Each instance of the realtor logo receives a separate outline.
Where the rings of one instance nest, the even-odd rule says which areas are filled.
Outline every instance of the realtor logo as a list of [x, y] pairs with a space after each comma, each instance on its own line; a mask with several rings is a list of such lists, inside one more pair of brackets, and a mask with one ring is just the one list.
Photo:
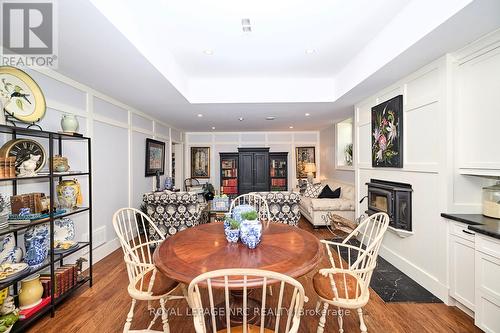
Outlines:
[[2, 31], [1, 35], [2, 39], [2, 65], [18, 66], [44, 66], [54, 68], [57, 57], [55, 52], [57, 43], [56, 37], [55, 12], [55, 3], [51, 1], [37, 1], [35, 0], [31, 2], [11, 1], [2, 1], [1, 12], [2, 23], [1, 25]]

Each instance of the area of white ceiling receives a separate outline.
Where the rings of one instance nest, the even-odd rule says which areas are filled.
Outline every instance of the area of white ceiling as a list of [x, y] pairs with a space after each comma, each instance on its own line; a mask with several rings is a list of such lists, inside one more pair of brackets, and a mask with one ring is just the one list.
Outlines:
[[[453, 50], [499, 26], [498, 0], [459, 1], [443, 0], [437, 5], [428, 0], [410, 1], [319, 1], [314, 3], [302, 1], [275, 2], [258, 2], [222, 1], [149, 1], [147, 6], [138, 1], [94, 0], [98, 10], [87, 0], [60, 2], [59, 71], [179, 128], [192, 131], [221, 130], [290, 130], [308, 130], [322, 128], [329, 122], [347, 115], [353, 103], [390, 78], [403, 76], [405, 71], [417, 69], [427, 61]], [[241, 30], [241, 18], [249, 17], [253, 28], [250, 34], [229, 31], [234, 25]], [[369, 24], [356, 23], [358, 18], [365, 18]], [[278, 117], [273, 121], [263, 121], [269, 115]], [[109, 16], [108, 9], [114, 9], [115, 14]], [[346, 26], [334, 26], [347, 20]], [[213, 54], [207, 55], [203, 50], [212, 50]], [[116, 22], [116, 15], [125, 22]], [[467, 26], [473, 18], [474, 27]], [[391, 46], [391, 36], [397, 44]], [[315, 50], [308, 55], [305, 49]], [[145, 9], [133, 7], [137, 4]], [[281, 42], [288, 31], [289, 35]]]

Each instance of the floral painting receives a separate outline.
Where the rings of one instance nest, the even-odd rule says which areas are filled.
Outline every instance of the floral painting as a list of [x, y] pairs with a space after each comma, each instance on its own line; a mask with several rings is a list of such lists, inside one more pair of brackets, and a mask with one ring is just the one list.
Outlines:
[[403, 119], [402, 115], [403, 109], [403, 96], [399, 95], [372, 108], [371, 120], [372, 124], [372, 167], [392, 167], [403, 168], [403, 154], [402, 139]]

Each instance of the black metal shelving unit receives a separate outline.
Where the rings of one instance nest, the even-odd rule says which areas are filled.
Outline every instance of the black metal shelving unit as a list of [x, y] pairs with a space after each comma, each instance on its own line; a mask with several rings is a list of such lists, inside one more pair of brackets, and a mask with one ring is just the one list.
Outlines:
[[[59, 297], [55, 298], [55, 283], [51, 283], [51, 302], [29, 318], [15, 323], [11, 331], [12, 333], [25, 331], [30, 325], [44, 315], [50, 312], [54, 316], [57, 306], [70, 296], [79, 288], [88, 282], [90, 287], [92, 286], [92, 180], [91, 153], [91, 139], [87, 137], [82, 137], [53, 132], [22, 128], [12, 126], [0, 125], [0, 133], [10, 135], [15, 139], [21, 137], [41, 138], [48, 140], [48, 154], [49, 174], [32, 177], [6, 178], [0, 179], [1, 183], [11, 182], [13, 195], [17, 194], [19, 181], [43, 181], [49, 183], [50, 207], [50, 215], [46, 218], [35, 220], [28, 224], [24, 225], [10, 226], [4, 229], [0, 229], [0, 236], [13, 232], [17, 243], [18, 235], [31, 226], [44, 223], [49, 223], [50, 229], [50, 248], [49, 257], [41, 266], [34, 268], [10, 281], [0, 284], [0, 290], [7, 287], [13, 286], [17, 305], [18, 282], [35, 273], [50, 269], [51, 280], [56, 281], [55, 270], [57, 265], [63, 265], [66, 257], [84, 249], [88, 249], [88, 274], [75, 285]], [[82, 214], [88, 212], [88, 241], [78, 242], [78, 246], [62, 253], [54, 253], [54, 221], [61, 218], [77, 214]], [[62, 180], [66, 177], [76, 177], [78, 176], [86, 176], [88, 180], [88, 207], [82, 207], [60, 214], [54, 215], [55, 207], [54, 199], [56, 196], [54, 182]], [[63, 155], [63, 145], [64, 141], [76, 141], [87, 142], [87, 172], [69, 173], [55, 173], [51, 161], [57, 148], [57, 155]]]

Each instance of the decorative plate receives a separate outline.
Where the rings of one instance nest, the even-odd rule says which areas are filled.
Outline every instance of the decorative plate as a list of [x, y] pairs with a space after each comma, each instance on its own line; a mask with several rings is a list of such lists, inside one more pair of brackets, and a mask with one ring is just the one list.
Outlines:
[[14, 277], [25, 272], [25, 271], [29, 270], [29, 268], [28, 264], [24, 263], [6, 263], [1, 265], [0, 266], [0, 281], [3, 281]]
[[78, 242], [74, 241], [70, 240], [72, 241], [55, 241], [54, 246], [54, 253], [62, 253], [72, 249], [77, 246], [78, 246]]
[[0, 101], [5, 112], [22, 122], [31, 123], [39, 121], [44, 115], [46, 111], [46, 104], [44, 96], [40, 88], [34, 80], [25, 72], [16, 68], [8, 66], [0, 66]]
[[57, 241], [73, 241], [75, 237], [75, 228], [73, 220], [72, 220], [68, 218], [63, 218], [55, 221], [54, 226], [54, 240]]

